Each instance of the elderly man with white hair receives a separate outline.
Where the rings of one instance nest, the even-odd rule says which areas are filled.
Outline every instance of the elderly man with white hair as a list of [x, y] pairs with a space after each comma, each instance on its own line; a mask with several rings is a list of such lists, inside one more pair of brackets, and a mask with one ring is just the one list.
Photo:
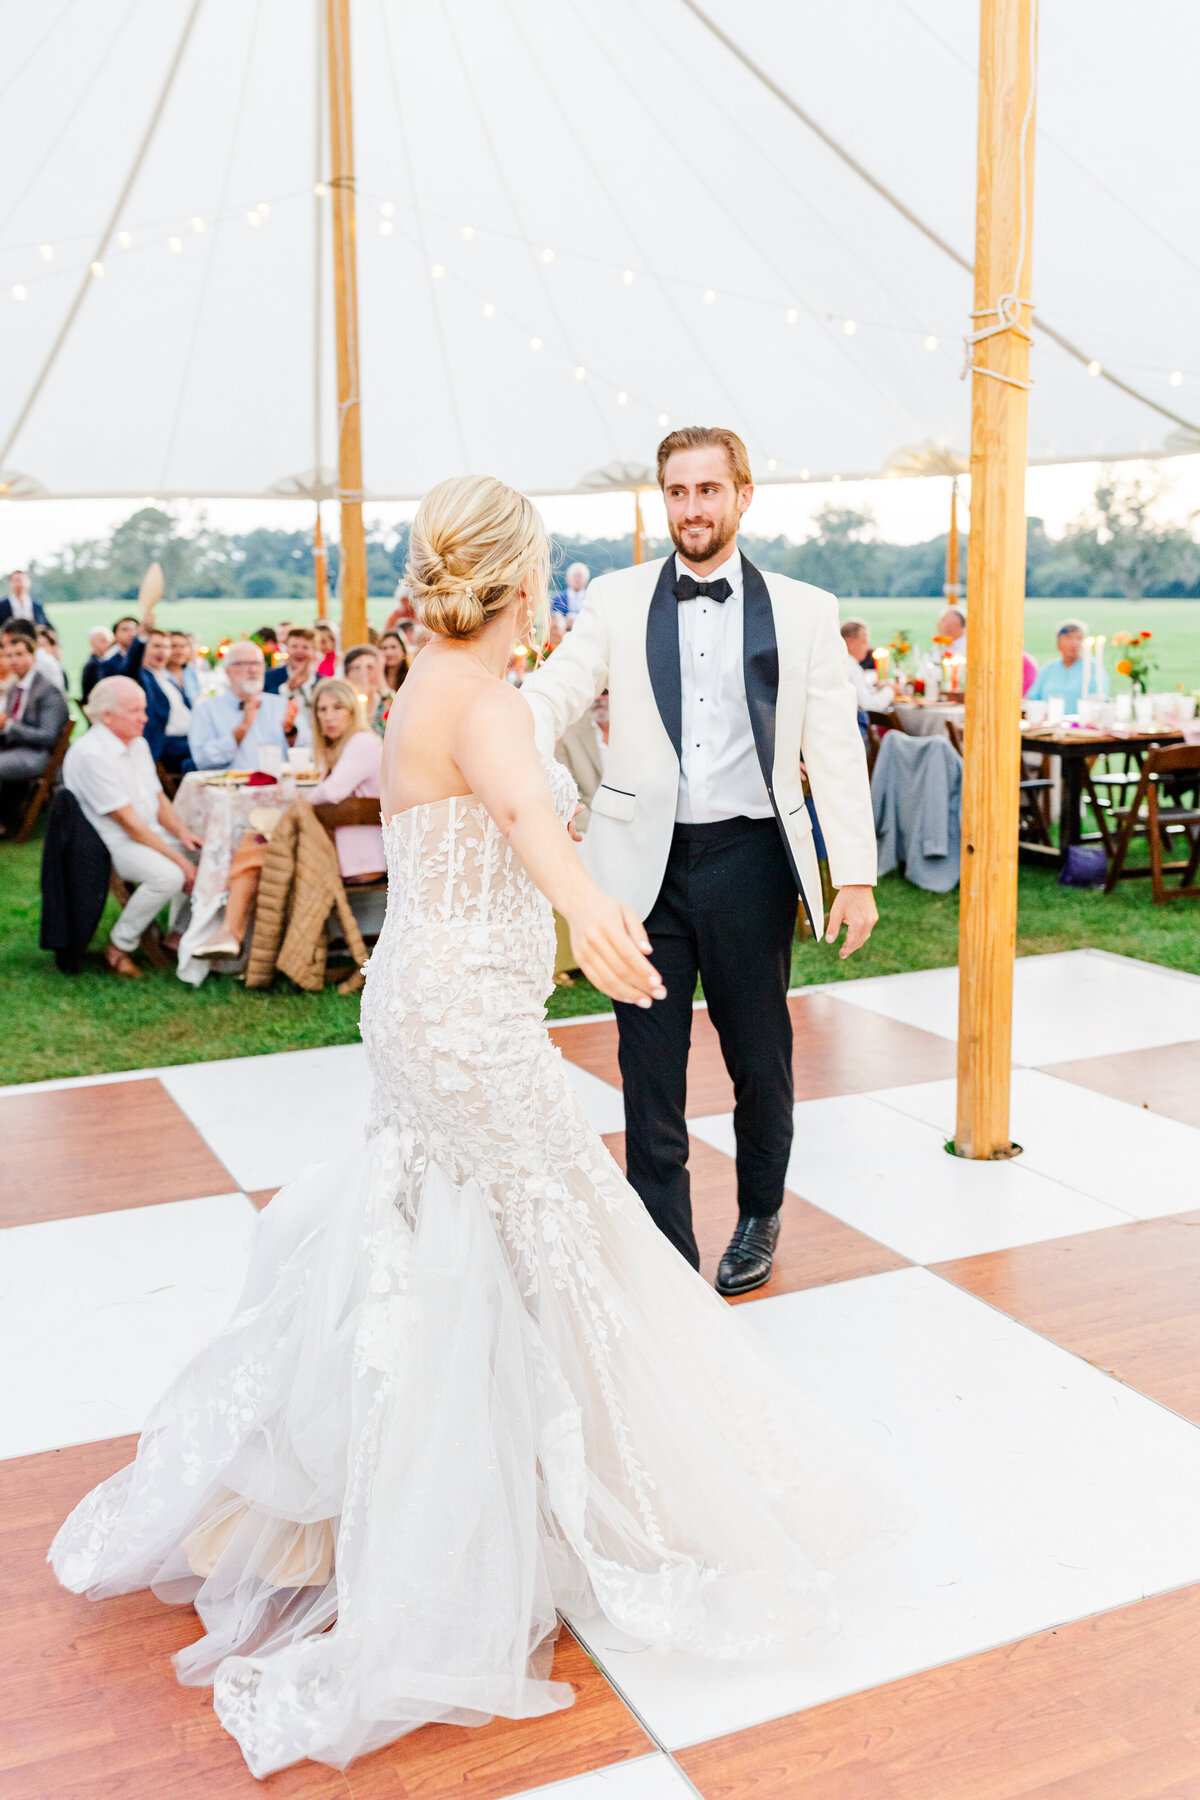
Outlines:
[[171, 928], [196, 872], [185, 852], [201, 848], [201, 840], [188, 831], [162, 790], [143, 731], [147, 714], [145, 693], [138, 682], [123, 676], [110, 676], [97, 682], [86, 709], [92, 728], [69, 748], [63, 766], [63, 782], [107, 847], [115, 873], [134, 889], [112, 930], [104, 955], [105, 966], [116, 975], [136, 979], [142, 972], [131, 957], [142, 936], [164, 906], [171, 907]]
[[229, 689], [199, 702], [193, 709], [188, 736], [193, 761], [200, 771], [226, 770], [234, 767], [254, 771], [258, 766], [260, 749], [274, 747], [284, 754], [295, 739], [298, 702], [296, 697], [264, 692], [265, 660], [261, 646], [247, 639], [232, 644], [222, 662]]
[[587, 566], [581, 562], [574, 562], [566, 569], [565, 588], [554, 596], [552, 609], [564, 617], [567, 630], [571, 628], [585, 601], [590, 581], [590, 572]]

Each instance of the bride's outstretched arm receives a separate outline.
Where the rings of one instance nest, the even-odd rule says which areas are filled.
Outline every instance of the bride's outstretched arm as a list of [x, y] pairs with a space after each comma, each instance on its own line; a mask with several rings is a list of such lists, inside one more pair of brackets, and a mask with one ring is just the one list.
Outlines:
[[648, 956], [650, 945], [642, 921], [632, 909], [601, 890], [584, 867], [554, 805], [547, 775], [535, 744], [533, 714], [516, 689], [495, 682], [465, 709], [457, 729], [453, 755], [462, 773], [519, 856], [529, 875], [569, 924], [573, 951], [585, 976], [613, 999], [649, 1006], [654, 998], [665, 998], [665, 989]]

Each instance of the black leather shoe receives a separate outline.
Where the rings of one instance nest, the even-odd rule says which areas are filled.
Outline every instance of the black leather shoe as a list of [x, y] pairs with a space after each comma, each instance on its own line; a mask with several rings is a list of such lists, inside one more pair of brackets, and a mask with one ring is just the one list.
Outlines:
[[717, 1292], [726, 1296], [743, 1294], [759, 1287], [771, 1278], [774, 1253], [782, 1226], [779, 1212], [765, 1217], [740, 1215], [737, 1227], [720, 1263], [716, 1283]]

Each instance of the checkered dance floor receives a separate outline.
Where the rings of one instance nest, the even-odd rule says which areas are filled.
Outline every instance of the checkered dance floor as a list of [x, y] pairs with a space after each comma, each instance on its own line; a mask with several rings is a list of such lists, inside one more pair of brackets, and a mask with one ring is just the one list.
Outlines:
[[[733, 1666], [641, 1653], [587, 1618], [560, 1635], [554, 1674], [577, 1690], [572, 1710], [536, 1721], [423, 1730], [342, 1773], [303, 1764], [265, 1784], [290, 1800], [485, 1800], [532, 1792], [586, 1800], [1185, 1800], [1200, 1796], [1200, 1304], [1200, 990], [1200, 978], [1081, 951], [1017, 963], [1013, 1132], [1025, 1153], [1011, 1164], [964, 1164], [943, 1151], [953, 1123], [955, 970], [853, 981], [795, 994], [797, 1123], [780, 1253], [771, 1285], [743, 1303], [772, 1356], [867, 1441], [917, 1502], [918, 1524], [893, 1550], [839, 1581], [840, 1636], [792, 1660]], [[177, 1686], [168, 1657], [199, 1633], [194, 1616], [141, 1594], [95, 1606], [57, 1590], [43, 1561], [53, 1529], [85, 1489], [129, 1459], [148, 1403], [232, 1308], [259, 1207], [278, 1186], [359, 1130], [368, 1097], [362, 1052], [355, 1046], [7, 1089], [0, 1096], [5, 1178], [0, 1246], [0, 1589], [5, 1647], [0, 1675], [0, 1793], [8, 1800], [215, 1800], [259, 1791], [201, 1691]], [[708, 1276], [735, 1218], [730, 1091], [705, 1011], [698, 1009], [690, 1076], [693, 1191]], [[623, 1117], [613, 1021], [595, 1018], [553, 1029], [592, 1118], [619, 1158]]]

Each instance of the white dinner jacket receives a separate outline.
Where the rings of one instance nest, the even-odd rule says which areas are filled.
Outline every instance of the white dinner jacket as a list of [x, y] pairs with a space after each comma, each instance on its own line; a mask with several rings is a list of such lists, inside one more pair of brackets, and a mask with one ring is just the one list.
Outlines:
[[[655, 902], [664, 876], [675, 820], [679, 782], [682, 703], [674, 556], [594, 578], [573, 630], [521, 688], [533, 711], [538, 749], [549, 757], [563, 734], [607, 687], [610, 733], [604, 780], [594, 796], [581, 854], [597, 882], [645, 917]], [[835, 886], [876, 882], [876, 843], [865, 755], [834, 596], [782, 575], [760, 573], [743, 554], [743, 655], [747, 704], [767, 789], [809, 917], [819, 932], [823, 918], [822, 890], [799, 764], [805, 764]]]

